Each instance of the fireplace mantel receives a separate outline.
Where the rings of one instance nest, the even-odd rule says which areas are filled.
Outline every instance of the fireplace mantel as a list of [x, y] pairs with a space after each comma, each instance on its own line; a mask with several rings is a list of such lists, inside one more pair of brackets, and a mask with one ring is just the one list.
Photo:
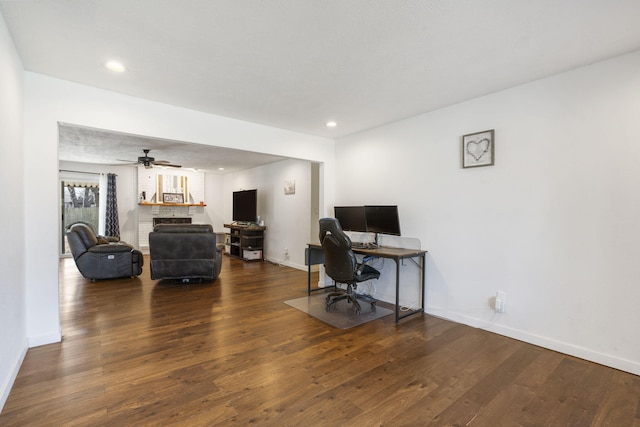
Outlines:
[[197, 206], [205, 206], [207, 205], [203, 203], [195, 204], [190, 204], [186, 203], [182, 204], [162, 203], [141, 202], [138, 204], [141, 206], [162, 206], [175, 207], [179, 207], [186, 206], [184, 207]]

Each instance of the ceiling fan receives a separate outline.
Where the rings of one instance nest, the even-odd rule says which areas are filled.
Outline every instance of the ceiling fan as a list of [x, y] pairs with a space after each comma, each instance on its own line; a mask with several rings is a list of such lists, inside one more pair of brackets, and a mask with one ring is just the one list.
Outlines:
[[[159, 166], [172, 167], [179, 168], [183, 166], [175, 164], [165, 160], [155, 160], [155, 158], [149, 156], [150, 149], [143, 149], [144, 155], [137, 158], [137, 162], [133, 162], [133, 164], [140, 164], [144, 165], [146, 169], [152, 168], [154, 165]], [[124, 161], [126, 160], [121, 160]]]

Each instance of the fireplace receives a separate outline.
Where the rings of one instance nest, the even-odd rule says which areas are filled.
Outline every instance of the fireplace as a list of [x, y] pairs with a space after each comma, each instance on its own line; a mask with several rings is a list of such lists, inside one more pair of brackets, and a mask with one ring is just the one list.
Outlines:
[[153, 220], [153, 226], [157, 225], [158, 224], [191, 224], [192, 222], [192, 218], [190, 217], [154, 217]]

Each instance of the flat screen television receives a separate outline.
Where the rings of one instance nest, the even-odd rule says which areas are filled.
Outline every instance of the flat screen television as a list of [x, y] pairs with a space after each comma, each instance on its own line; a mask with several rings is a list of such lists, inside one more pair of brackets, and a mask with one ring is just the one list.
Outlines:
[[364, 206], [336, 206], [334, 209], [334, 216], [339, 222], [343, 230], [347, 231], [366, 232], [367, 230], [367, 226]]
[[233, 192], [233, 221], [240, 222], [255, 222], [257, 217], [257, 189], [252, 190], [245, 190]]
[[401, 236], [400, 228], [398, 210], [398, 206], [364, 206], [367, 229], [368, 232]]

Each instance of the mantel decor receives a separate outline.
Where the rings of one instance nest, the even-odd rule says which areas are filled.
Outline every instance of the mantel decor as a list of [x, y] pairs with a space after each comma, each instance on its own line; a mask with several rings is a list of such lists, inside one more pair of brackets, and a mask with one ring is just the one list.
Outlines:
[[494, 135], [494, 129], [465, 135], [462, 138], [462, 164], [463, 168], [467, 168], [494, 165], [494, 146], [495, 142]]
[[184, 204], [184, 195], [181, 193], [163, 193], [163, 203], [178, 204]]
[[156, 206], [161, 207], [159, 206], [172, 207], [203, 207], [207, 206], [204, 202], [196, 203], [198, 204], [190, 203], [182, 203], [184, 204], [176, 203], [167, 203], [145, 202], [139, 202], [138, 205], [141, 206], [148, 206], [152, 207]]
[[[189, 201], [189, 195], [188, 180], [187, 176], [164, 174], [157, 174], [157, 191], [158, 197], [162, 194], [162, 203], [171, 203], [175, 204], [187, 202]], [[180, 201], [178, 195], [182, 195], [182, 199]]]

